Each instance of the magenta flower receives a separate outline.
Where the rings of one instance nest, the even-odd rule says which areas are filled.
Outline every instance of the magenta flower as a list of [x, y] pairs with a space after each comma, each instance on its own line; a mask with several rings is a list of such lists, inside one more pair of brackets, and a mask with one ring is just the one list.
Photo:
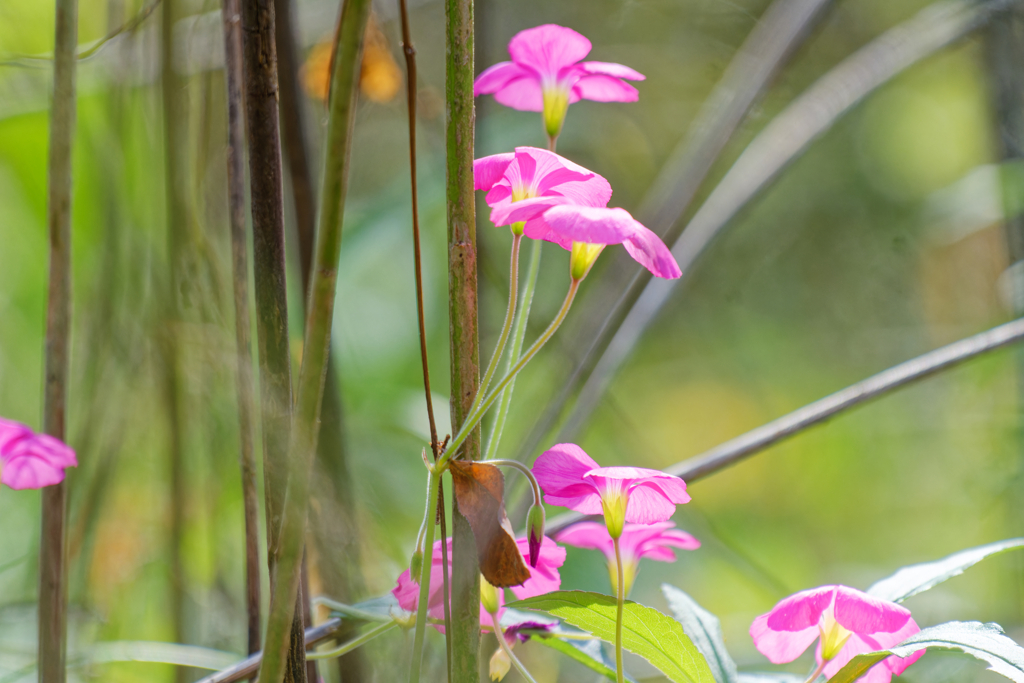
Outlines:
[[[673, 562], [676, 558], [673, 548], [694, 550], [700, 547], [700, 542], [687, 532], [675, 528], [675, 523], [668, 521], [646, 525], [638, 524], [626, 524], [619, 539], [620, 553], [623, 562], [624, 594], [628, 594], [638, 572], [640, 558], [645, 558], [665, 562]], [[581, 522], [567, 528], [557, 535], [558, 542], [577, 547], [601, 550], [606, 557], [613, 590], [617, 590], [617, 572], [614, 542], [605, 525], [593, 522]]]
[[676, 505], [690, 502], [684, 481], [678, 477], [651, 469], [631, 467], [601, 467], [578, 446], [570, 443], [556, 445], [539, 456], [532, 470], [544, 492], [546, 504], [566, 507], [584, 514], [604, 514], [606, 527], [613, 538], [621, 537], [624, 523], [651, 524], [668, 520], [675, 511]]
[[491, 209], [491, 220], [496, 226], [510, 225], [515, 233], [556, 243], [571, 252], [571, 275], [576, 280], [584, 278], [605, 246], [620, 243], [634, 259], [658, 277], [673, 279], [680, 276], [681, 272], [672, 254], [657, 235], [634, 219], [622, 208], [606, 208], [613, 190], [604, 178], [552, 152], [530, 147], [517, 147], [515, 153], [493, 155], [476, 160], [474, 165], [475, 189], [487, 191], [486, 200]]
[[[750, 630], [756, 648], [775, 664], [793, 661], [802, 654], [811, 643], [820, 638], [815, 657], [821, 670], [829, 679], [856, 655], [888, 648], [901, 642], [920, 630], [906, 608], [845, 586], [831, 585], [803, 591], [782, 600], [768, 613], [755, 618]], [[889, 683], [893, 674], [899, 675], [923, 654], [922, 650], [904, 659], [893, 655], [876, 664], [860, 680], [866, 683]]]
[[40, 488], [62, 482], [65, 468], [77, 466], [76, 456], [72, 449], [60, 441], [47, 435], [35, 433], [25, 425], [12, 421], [0, 418], [0, 483], [8, 486], [13, 489], [25, 489]]
[[637, 89], [622, 80], [645, 80], [643, 74], [621, 64], [581, 60], [591, 51], [591, 41], [574, 30], [553, 24], [548, 24], [519, 32], [511, 40], [508, 47], [512, 61], [495, 64], [480, 74], [475, 83], [474, 95], [493, 94], [498, 102], [517, 110], [542, 112], [547, 133], [552, 139], [559, 134], [569, 104], [585, 99], [603, 102], [632, 102], [638, 99]]
[[[522, 599], [558, 590], [561, 581], [558, 569], [565, 561], [566, 551], [546, 536], [542, 542], [536, 567], [530, 568], [531, 578], [521, 585], [510, 588], [518, 599]], [[430, 585], [428, 596], [428, 616], [437, 619], [443, 619], [443, 588], [441, 540], [434, 542], [432, 557], [432, 567]], [[419, 594], [419, 586], [417, 581], [413, 580], [407, 568], [400, 576], [392, 592], [402, 609], [416, 613]], [[528, 557], [529, 551], [528, 539], [524, 537], [517, 539], [517, 544], [524, 557]], [[490, 616], [481, 604], [480, 613], [481, 623], [490, 626], [491, 622]], [[499, 619], [504, 610], [503, 590], [497, 589], [499, 608]], [[451, 538], [448, 541], [449, 575], [451, 571]]]

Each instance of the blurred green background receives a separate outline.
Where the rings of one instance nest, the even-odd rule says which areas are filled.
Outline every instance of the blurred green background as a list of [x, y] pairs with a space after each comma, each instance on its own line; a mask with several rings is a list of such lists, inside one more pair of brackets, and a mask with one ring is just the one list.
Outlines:
[[[652, 326], [591, 419], [579, 442], [597, 462], [662, 468], [696, 454], [877, 371], [1012, 318], [1012, 283], [996, 179], [1000, 157], [987, 36], [983, 30], [911, 68], [858, 105], [730, 225]], [[195, 315], [182, 322], [165, 316], [168, 276], [158, 44], [160, 11], [80, 65], [73, 210], [74, 317], [69, 437], [81, 464], [70, 476], [71, 658], [75, 680], [171, 681], [172, 667], [152, 664], [84, 664], [93, 642], [176, 639], [171, 620], [169, 440], [163, 343], [172, 332], [181, 341], [186, 487], [184, 536], [186, 642], [241, 654], [245, 646], [243, 553], [225, 173], [225, 115], [218, 3], [187, 1], [175, 26], [177, 66], [186, 77], [188, 190], [187, 230], [200, 249]], [[742, 669], [773, 670], [746, 635], [751, 620], [790, 592], [826, 583], [865, 587], [901, 566], [1024, 533], [1021, 351], [1004, 350], [917, 384], [829, 422], [691, 487], [692, 500], [675, 519], [704, 543], [672, 564], [644, 562], [632, 598], [665, 610], [660, 583], [676, 584], [721, 618], [728, 645]], [[417, 346], [409, 221], [406, 123], [403, 78], [395, 2], [374, 6], [386, 50], [375, 54], [378, 81], [366, 82], [358, 113], [333, 343], [344, 403], [345, 441], [357, 503], [364, 598], [388, 592], [407, 563], [422, 510], [423, 471], [419, 456], [427, 431]], [[569, 25], [592, 39], [592, 59], [624, 63], [647, 75], [637, 104], [578, 103], [570, 109], [558, 152], [610, 179], [614, 205], [634, 209], [766, 6], [765, 0], [478, 0], [477, 69], [507, 58], [506, 44], [516, 31], [543, 23]], [[19, 57], [52, 51], [53, 5], [40, 0], [0, 0], [0, 415], [40, 427], [46, 272], [47, 63]], [[419, 63], [421, 209], [429, 339], [439, 430], [449, 431], [444, 182], [444, 7], [429, 0], [412, 3], [411, 16]], [[850, 53], [927, 5], [922, 1], [843, 0], [836, 2], [732, 140], [701, 192], [705, 195], [752, 137], [800, 92]], [[33, 680], [39, 495], [0, 489], [0, 681]], [[1023, 556], [1011, 552], [906, 603], [922, 626], [953, 619], [997, 621], [1019, 642], [1024, 636]], [[586, 283], [567, 326], [520, 377], [501, 456], [512, 457], [566, 376], [583, 344], [581, 320], [605, 306], [597, 280], [619, 265], [610, 248]], [[482, 360], [488, 357], [505, 310], [509, 236], [489, 223], [481, 200], [478, 222]], [[545, 143], [539, 115], [505, 109], [488, 97], [478, 101], [477, 156]], [[568, 254], [547, 244], [528, 339], [543, 329], [565, 295]], [[80, 44], [96, 40], [143, 9], [140, 0], [81, 0]], [[998, 680], [971, 659], [931, 653], [903, 677], [918, 682]], [[337, 4], [299, 0], [297, 10], [304, 56], [331, 36]], [[609, 592], [603, 557], [569, 548], [562, 587]], [[594, 676], [541, 646], [517, 649], [541, 681], [592, 680]], [[405, 668], [406, 642], [392, 633], [366, 649], [373, 681], [393, 681]], [[301, 297], [295, 256], [289, 264], [295, 359], [301, 354]], [[320, 100], [305, 102], [309, 134], [317, 151], [325, 116]], [[316, 556], [312, 559], [313, 590], [323, 590]], [[434, 637], [431, 666], [444, 663]], [[809, 655], [787, 669], [804, 673]], [[632, 660], [637, 676], [653, 674]]]

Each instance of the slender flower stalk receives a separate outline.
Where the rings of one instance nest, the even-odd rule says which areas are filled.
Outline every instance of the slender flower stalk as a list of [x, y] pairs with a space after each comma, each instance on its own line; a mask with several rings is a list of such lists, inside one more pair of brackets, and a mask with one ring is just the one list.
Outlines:
[[461, 429], [451, 441], [445, 453], [438, 461], [437, 467], [443, 468], [451, 457], [457, 450], [486, 412], [495, 402], [503, 390], [550, 339], [564, 320], [571, 306], [579, 287], [581, 280], [573, 279], [565, 299], [555, 318], [544, 332], [530, 347], [522, 357], [496, 386], [481, 402], [475, 411], [471, 412], [466, 418]]
[[[529, 315], [538, 278], [543, 242], [539, 240], [531, 240], [530, 259], [526, 279], [517, 312], [515, 326], [506, 366], [506, 373], [518, 362], [525, 337]], [[512, 398], [515, 382], [514, 378], [502, 391], [497, 413], [486, 448], [485, 459], [490, 460], [496, 456]]]
[[613, 541], [617, 570], [616, 595], [617, 604], [616, 617], [615, 647], [616, 667], [616, 675], [617, 683], [624, 683], [624, 677], [622, 647], [622, 628], [625, 594], [625, 585], [623, 564], [620, 550], [619, 537], [613, 537]]
[[531, 469], [524, 464], [518, 461], [512, 460], [495, 459], [484, 461], [488, 464], [498, 466], [511, 467], [518, 470], [527, 478], [531, 485], [534, 495], [534, 501], [536, 505], [542, 505], [542, 494], [541, 489]]
[[306, 660], [322, 660], [340, 657], [358, 648], [382, 634], [398, 626], [396, 621], [391, 620], [386, 622], [381, 623], [369, 629], [359, 636], [342, 644], [334, 649], [322, 652], [316, 652], [308, 651], [306, 654]]
[[495, 636], [501, 648], [509, 659], [525, 680], [531, 683], [536, 683], [536, 681], [517, 657], [509, 646], [506, 640], [505, 635], [500, 625], [497, 612], [490, 612]]
[[471, 412], [477, 408], [488, 387], [491, 380], [496, 371], [512, 329], [517, 304], [518, 286], [519, 254], [522, 236], [513, 231], [513, 241], [511, 250], [509, 302], [504, 323], [495, 348], [488, 366], [482, 379], [471, 408]]
[[806, 679], [805, 683], [814, 683], [822, 673], [827, 663], [828, 662], [824, 661], [819, 664], [811, 675]]
[[[431, 573], [433, 563], [430, 558], [425, 558], [421, 566], [419, 584], [420, 588], [417, 606], [417, 616], [415, 628], [413, 656], [411, 662], [409, 679], [410, 683], [419, 683], [422, 659], [423, 643], [426, 625]], [[427, 522], [424, 543], [425, 548], [432, 549], [434, 544], [434, 520], [436, 515], [438, 499], [438, 475], [431, 471], [428, 475], [428, 496], [426, 518]]]

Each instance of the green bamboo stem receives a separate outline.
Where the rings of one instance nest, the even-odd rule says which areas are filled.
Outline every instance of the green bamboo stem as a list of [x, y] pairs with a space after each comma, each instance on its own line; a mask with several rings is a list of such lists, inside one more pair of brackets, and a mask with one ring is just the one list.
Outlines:
[[536, 683], [536, 681], [517, 657], [509, 646], [499, 622], [497, 613], [490, 613], [495, 635], [500, 647], [509, 658], [511, 662], [528, 683]]
[[[61, 440], [66, 438], [67, 381], [70, 349], [71, 289], [71, 244], [72, 152], [76, 116], [75, 61], [78, 15], [77, 0], [56, 0], [56, 11], [53, 100], [50, 125], [48, 204], [49, 264], [46, 327], [44, 405], [43, 427], [46, 433]], [[67, 550], [66, 522], [67, 486], [66, 481], [42, 490], [41, 535], [39, 566], [38, 645], [39, 679], [40, 683], [62, 683], [66, 680]]]
[[307, 652], [306, 656], [307, 660], [320, 660], [340, 657], [355, 650], [380, 635], [398, 626], [397, 622], [391, 620], [385, 623], [378, 624], [359, 636], [331, 650], [322, 652]]
[[[509, 351], [506, 372], [510, 370], [519, 359], [526, 333], [528, 320], [539, 272], [543, 244], [541, 240], [531, 240], [530, 261], [518, 311], [516, 317], [515, 330]], [[485, 460], [493, 459], [497, 454], [512, 398], [515, 382], [514, 378], [502, 391], [497, 412], [485, 453]]]
[[316, 448], [325, 374], [329, 352], [342, 233], [342, 222], [351, 148], [350, 142], [354, 119], [364, 34], [370, 6], [369, 0], [349, 0], [343, 7], [333, 72], [316, 248], [314, 256], [314, 276], [309, 288], [304, 348], [288, 450], [288, 478], [281, 529], [277, 573], [272, 579], [271, 610], [267, 628], [265, 652], [258, 679], [260, 683], [279, 683], [283, 678], [289, 626], [294, 616], [308, 506], [311, 467]]
[[518, 288], [519, 254], [522, 238], [521, 234], [513, 234], [513, 241], [511, 249], [510, 270], [510, 282], [509, 301], [505, 318], [498, 340], [471, 407], [471, 412], [477, 408], [491, 381], [502, 356], [514, 322], [517, 303]]
[[[416, 683], [420, 680], [424, 637], [427, 623], [427, 612], [432, 566], [432, 558], [435, 525], [434, 520], [437, 514], [438, 494], [438, 476], [432, 470], [428, 475], [427, 525], [424, 540], [425, 552], [421, 567], [419, 581], [419, 593], [417, 607], [417, 616], [415, 628], [413, 653], [410, 665], [409, 683]], [[442, 545], [447, 544], [447, 539], [442, 539]]]
[[[477, 267], [474, 178], [473, 167], [475, 152], [474, 140], [475, 104], [473, 89], [474, 76], [474, 0], [445, 0], [446, 40], [446, 182], [449, 274], [450, 371], [451, 423], [454, 431], [466, 423], [479, 383]], [[479, 668], [479, 568], [475, 540], [468, 522], [452, 501], [452, 590], [451, 601], [452, 683], [477, 683]], [[465, 432], [459, 445], [447, 448], [446, 455], [458, 453], [460, 457], [473, 461], [480, 459], [480, 431], [475, 424]]]
[[580, 284], [581, 280], [573, 279], [565, 299], [557, 315], [548, 327], [497, 385], [491, 393], [481, 402], [476, 411], [468, 415], [463, 426], [451, 441], [449, 446], [445, 453], [438, 462], [438, 467], [442, 469], [455, 453], [458, 447], [463, 444], [471, 432], [494, 403], [505, 388], [551, 338], [564, 320], [571, 306]]
[[616, 673], [617, 683], [624, 683], [623, 655], [622, 644], [622, 628], [625, 594], [624, 570], [621, 556], [619, 538], [615, 537], [613, 541], [617, 570], [616, 593], [617, 603], [615, 641]]

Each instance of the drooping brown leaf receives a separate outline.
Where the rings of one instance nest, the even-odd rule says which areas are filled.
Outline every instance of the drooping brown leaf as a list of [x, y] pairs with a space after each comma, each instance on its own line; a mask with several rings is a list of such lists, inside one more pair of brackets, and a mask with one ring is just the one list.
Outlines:
[[502, 473], [496, 466], [466, 461], [452, 460], [449, 465], [453, 480], [456, 499], [460, 511], [468, 520], [475, 536], [481, 572], [486, 580], [496, 587], [506, 587], [520, 585], [530, 578], [530, 573], [519, 551], [503, 502], [504, 480]]

